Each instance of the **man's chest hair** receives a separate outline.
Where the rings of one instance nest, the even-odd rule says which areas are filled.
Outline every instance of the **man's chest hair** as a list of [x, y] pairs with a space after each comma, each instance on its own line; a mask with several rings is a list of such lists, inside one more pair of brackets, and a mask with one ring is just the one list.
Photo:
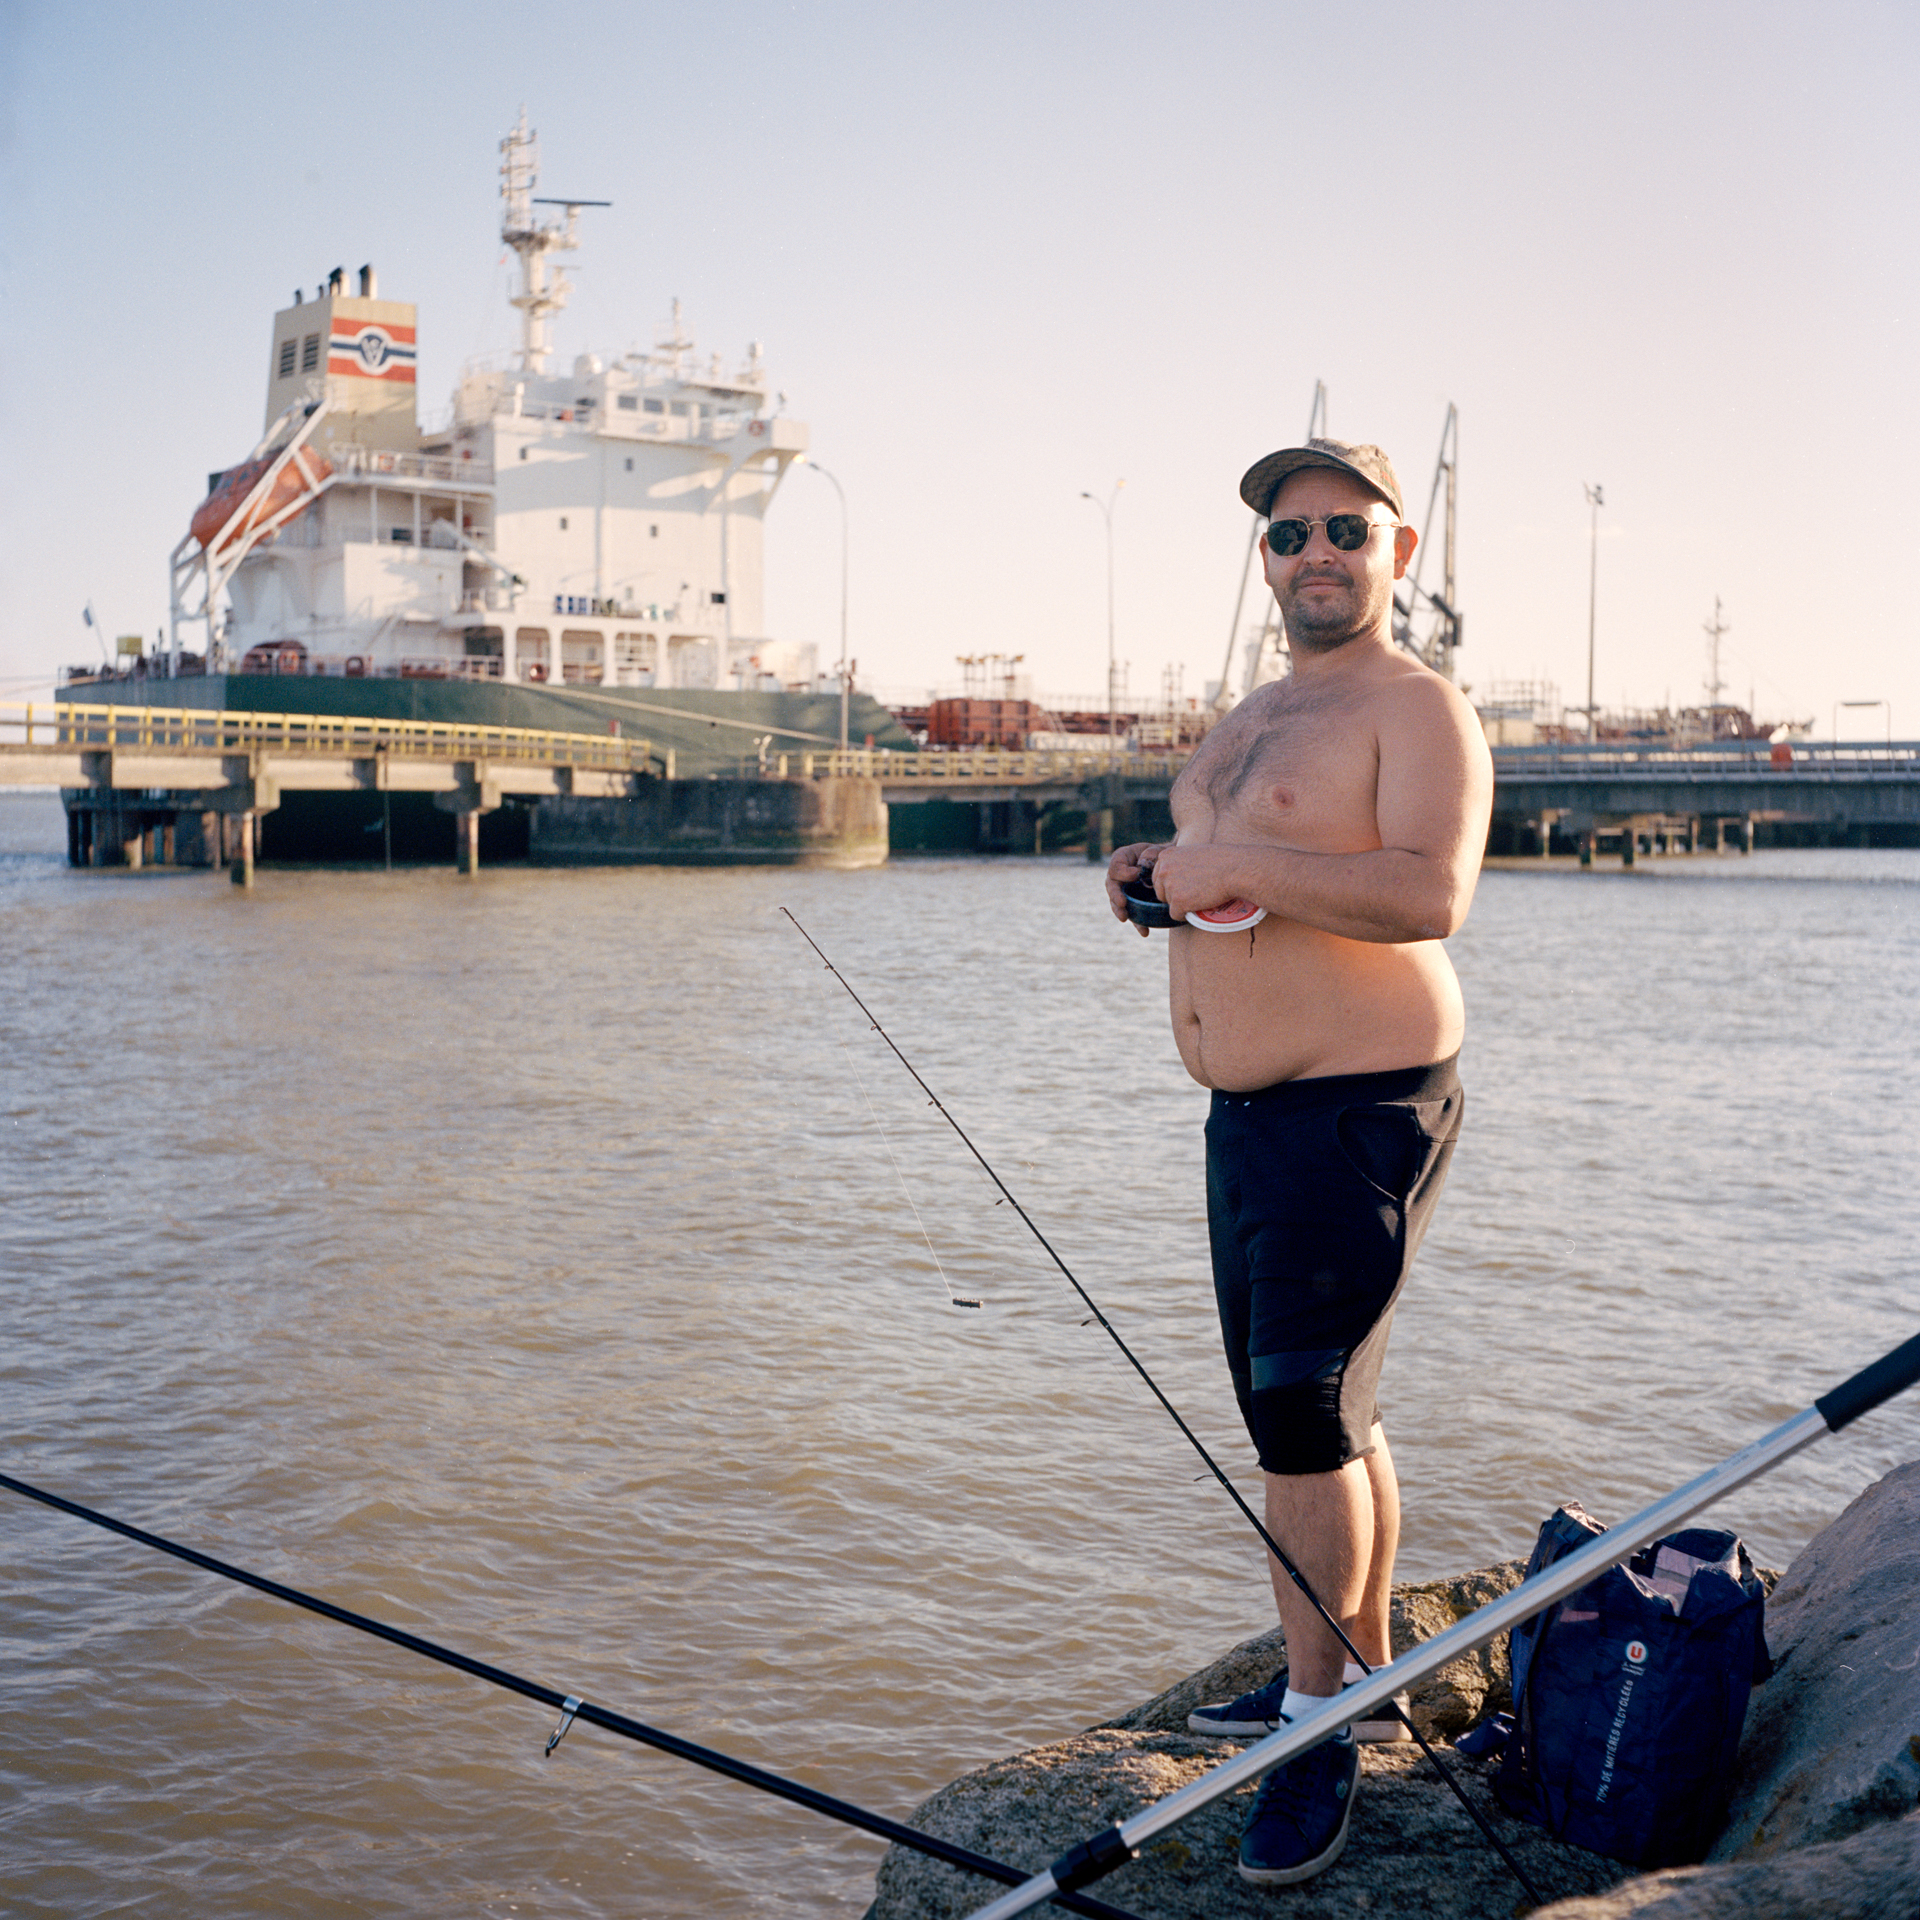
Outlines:
[[1351, 685], [1305, 687], [1292, 678], [1260, 688], [1213, 730], [1177, 783], [1185, 794], [1217, 810], [1238, 801], [1261, 781], [1325, 777], [1351, 762], [1372, 765], [1372, 729], [1364, 717], [1377, 688]]

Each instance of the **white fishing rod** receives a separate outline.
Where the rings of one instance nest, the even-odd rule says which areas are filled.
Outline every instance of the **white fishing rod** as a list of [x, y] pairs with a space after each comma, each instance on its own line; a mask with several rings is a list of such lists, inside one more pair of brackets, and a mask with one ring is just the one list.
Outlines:
[[1343, 1689], [1340, 1695], [1165, 1798], [1083, 1842], [1026, 1883], [976, 1911], [971, 1920], [1010, 1920], [1058, 1893], [1089, 1885], [1133, 1858], [1146, 1842], [1242, 1785], [1274, 1769], [1385, 1703], [1395, 1691], [1427, 1676], [1568, 1595], [1718, 1499], [1779, 1464], [1823, 1434], [1839, 1430], [1920, 1380], [1920, 1335], [1915, 1336], [1827, 1393], [1771, 1432], [1387, 1666]]

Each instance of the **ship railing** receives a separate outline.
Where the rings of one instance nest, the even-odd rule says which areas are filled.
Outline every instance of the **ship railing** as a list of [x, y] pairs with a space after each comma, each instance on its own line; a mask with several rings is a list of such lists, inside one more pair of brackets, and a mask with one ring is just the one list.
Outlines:
[[503, 678], [504, 661], [501, 655], [466, 656], [430, 655], [426, 656], [402, 656], [388, 677], [423, 679], [482, 680]]
[[372, 478], [391, 477], [491, 487], [495, 474], [490, 462], [364, 446], [354, 442], [332, 442], [321, 449], [338, 474]]
[[421, 678], [468, 680], [500, 679], [505, 663], [501, 655], [454, 655], [402, 656], [396, 661], [377, 664], [363, 655], [332, 653], [281, 661], [251, 670], [301, 677], [362, 679]]
[[647, 738], [628, 735], [354, 716], [57, 702], [0, 707], [0, 746], [90, 752], [138, 750], [142, 753], [196, 755], [269, 753], [363, 759], [384, 755], [434, 759], [534, 762], [644, 774], [662, 760]]
[[764, 424], [767, 417], [743, 412], [699, 418], [690, 414], [635, 414], [619, 407], [604, 413], [598, 407], [575, 404], [525, 402], [512, 417], [530, 421], [548, 421], [594, 428], [614, 438], [719, 445], [751, 431], [756, 418]]

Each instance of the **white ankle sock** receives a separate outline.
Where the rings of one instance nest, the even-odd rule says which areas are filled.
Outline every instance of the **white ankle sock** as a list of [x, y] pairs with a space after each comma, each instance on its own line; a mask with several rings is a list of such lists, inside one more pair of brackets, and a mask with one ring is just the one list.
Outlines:
[[1343, 1667], [1342, 1686], [1354, 1684], [1367, 1676], [1364, 1669], [1354, 1661], [1347, 1661]]
[[1290, 1721], [1298, 1721], [1302, 1716], [1331, 1702], [1338, 1695], [1316, 1696], [1298, 1692], [1290, 1684], [1285, 1692], [1281, 1709], [1283, 1716]]

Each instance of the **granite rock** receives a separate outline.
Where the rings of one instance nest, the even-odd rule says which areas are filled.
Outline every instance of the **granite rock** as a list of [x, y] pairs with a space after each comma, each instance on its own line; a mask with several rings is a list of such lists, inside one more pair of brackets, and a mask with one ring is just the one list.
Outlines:
[[[1284, 1661], [1284, 1640], [1277, 1628], [1251, 1640], [1114, 1721], [962, 1776], [925, 1803], [911, 1819], [923, 1830], [1033, 1872], [1073, 1845], [1197, 1777], [1242, 1749], [1239, 1743], [1189, 1735], [1185, 1719], [1193, 1707], [1263, 1685]], [[1362, 1748], [1363, 1775], [1346, 1854], [1329, 1872], [1284, 1894], [1287, 1920], [1370, 1912], [1430, 1920], [1502, 1919], [1532, 1904], [1433, 1767], [1409, 1743]], [[1098, 1896], [1147, 1920], [1218, 1920], [1275, 1914], [1277, 1895], [1242, 1882], [1237, 1871], [1238, 1833], [1254, 1789], [1247, 1787], [1199, 1813], [1100, 1884]], [[1630, 1869], [1555, 1841], [1496, 1806], [1486, 1785], [1489, 1770], [1442, 1747], [1441, 1757], [1547, 1898], [1610, 1887]], [[992, 1897], [987, 1882], [894, 1847], [881, 1867], [868, 1920], [957, 1920]], [[1509, 1702], [1505, 1636], [1452, 1664], [1413, 1690], [1413, 1718], [1437, 1744]], [[1524, 1565], [1514, 1561], [1449, 1580], [1395, 1588], [1391, 1636], [1398, 1655], [1518, 1584]]]
[[1867, 1489], [1797, 1556], [1768, 1603], [1767, 1636], [1777, 1667], [1773, 1678], [1753, 1695], [1726, 1826], [1711, 1860], [1757, 1860], [1847, 1836], [1911, 1813], [1920, 1799], [1920, 1460], [1901, 1466]]
[[[1504, 1920], [1531, 1907], [1514, 1879], [1413, 1744], [1362, 1748], [1363, 1772], [1346, 1852], [1327, 1873], [1281, 1894], [1248, 1885], [1237, 1873], [1238, 1832], [1254, 1789], [1247, 1787], [1201, 1811], [1089, 1891], [1144, 1920], [1329, 1920], [1370, 1913], [1411, 1920]], [[1185, 1784], [1241, 1749], [1232, 1742], [1164, 1731], [1102, 1727], [978, 1770], [941, 1789], [912, 1816], [914, 1826], [1031, 1872], [1043, 1868], [1074, 1844]], [[1487, 1788], [1485, 1770], [1452, 1754], [1442, 1755], [1548, 1899], [1607, 1888], [1627, 1876], [1628, 1868], [1556, 1842], [1498, 1809]], [[895, 1847], [882, 1863], [867, 1920], [957, 1920], [984, 1905], [998, 1889], [982, 1879]]]
[[1915, 1920], [1920, 1914], [1920, 1815], [1919, 1811], [1897, 1821], [1880, 1821], [1847, 1839], [1809, 1845], [1761, 1860], [1661, 1871], [1636, 1878], [1605, 1894], [1562, 1901], [1539, 1910], [1534, 1920], [1704, 1920]]

